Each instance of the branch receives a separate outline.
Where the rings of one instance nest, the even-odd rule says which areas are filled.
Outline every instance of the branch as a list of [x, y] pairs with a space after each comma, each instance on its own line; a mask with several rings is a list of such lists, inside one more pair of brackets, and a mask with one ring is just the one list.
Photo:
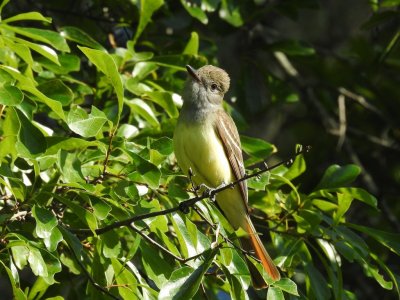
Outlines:
[[[100, 235], [112, 230], [120, 227], [129, 226], [133, 223], [146, 219], [159, 216], [169, 214], [178, 211], [180, 211], [186, 214], [189, 213], [191, 207], [192, 207], [198, 202], [207, 198], [214, 199], [217, 194], [225, 190], [230, 189], [241, 182], [258, 176], [263, 173], [270, 171], [282, 165], [288, 165], [292, 164], [295, 158], [300, 155], [309, 152], [312, 146], [307, 146], [303, 149], [301, 146], [294, 155], [288, 159], [280, 162], [270, 167], [266, 165], [258, 171], [251, 174], [248, 174], [237, 180], [233, 182], [226, 184], [220, 186], [214, 189], [209, 189], [204, 191], [201, 196], [196, 195], [196, 196], [182, 202], [177, 206], [171, 208], [139, 215], [134, 216], [125, 220], [119, 221], [104, 227], [95, 230], [94, 232], [96, 235]], [[94, 233], [89, 229], [69, 229], [69, 230], [78, 234], [84, 234], [89, 235]]]
[[116, 300], [120, 300], [121, 298], [114, 295], [104, 287], [97, 283], [94, 279], [89, 273], [88, 271], [80, 260], [77, 256], [73, 249], [70, 249], [70, 250], [76, 261], [89, 281], [93, 286], [93, 287], [97, 289], [103, 293], [111, 298]]

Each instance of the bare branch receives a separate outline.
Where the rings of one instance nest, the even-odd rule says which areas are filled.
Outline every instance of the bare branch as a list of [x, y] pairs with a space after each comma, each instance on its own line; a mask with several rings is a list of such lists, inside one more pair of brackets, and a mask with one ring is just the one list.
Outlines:
[[75, 259], [75, 260], [78, 264], [85, 275], [93, 286], [93, 287], [97, 289], [108, 296], [113, 299], [119, 300], [122, 299], [118, 297], [109, 292], [106, 288], [97, 283], [94, 279], [89, 273], [86, 269], [82, 262], [80, 261], [79, 256], [78, 258], [76, 254], [71, 248], [71, 252]]
[[347, 126], [346, 115], [345, 96], [341, 93], [338, 98], [338, 104], [339, 120], [339, 124], [338, 133], [339, 137], [337, 145], [337, 150], [340, 150], [342, 147], [346, 137], [346, 130]]

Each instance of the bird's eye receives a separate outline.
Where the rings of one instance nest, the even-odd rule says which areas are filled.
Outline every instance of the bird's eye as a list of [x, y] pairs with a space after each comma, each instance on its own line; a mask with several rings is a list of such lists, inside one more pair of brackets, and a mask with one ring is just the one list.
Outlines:
[[216, 83], [212, 83], [211, 86], [211, 90], [213, 91], [217, 91], [218, 89], [218, 85]]

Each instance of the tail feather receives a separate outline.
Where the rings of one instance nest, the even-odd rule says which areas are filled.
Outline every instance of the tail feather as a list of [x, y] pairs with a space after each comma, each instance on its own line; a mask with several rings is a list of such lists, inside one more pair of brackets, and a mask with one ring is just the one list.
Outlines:
[[[266, 250], [263, 245], [250, 219], [248, 218], [246, 226], [247, 231], [249, 235], [248, 237], [242, 239], [242, 244], [245, 248], [245, 250], [249, 250], [245, 245], [250, 242], [252, 247], [251, 247], [254, 251], [256, 256], [261, 262], [264, 268], [267, 273], [274, 281], [278, 281], [280, 278], [280, 274], [277, 268]], [[261, 285], [259, 281], [260, 281], [251, 269], [250, 270], [253, 280], [259, 283], [256, 285]], [[260, 289], [266, 286], [259, 286]]]

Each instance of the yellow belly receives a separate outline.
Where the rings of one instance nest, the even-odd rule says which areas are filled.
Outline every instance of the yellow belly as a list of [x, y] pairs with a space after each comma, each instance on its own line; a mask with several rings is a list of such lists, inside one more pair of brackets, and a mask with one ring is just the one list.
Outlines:
[[[215, 188], [224, 183], [229, 183], [236, 180], [232, 171], [231, 167], [220, 139], [211, 125], [205, 125], [199, 124], [193, 125], [189, 125], [178, 122], [174, 135], [174, 150], [177, 161], [184, 174], [188, 175], [190, 167], [194, 173], [193, 180], [198, 185], [203, 183], [209, 187]], [[247, 213], [243, 198], [237, 185], [234, 189], [229, 189], [222, 192], [217, 195], [216, 199], [219, 206], [230, 223], [236, 230], [239, 226], [244, 227]]]

